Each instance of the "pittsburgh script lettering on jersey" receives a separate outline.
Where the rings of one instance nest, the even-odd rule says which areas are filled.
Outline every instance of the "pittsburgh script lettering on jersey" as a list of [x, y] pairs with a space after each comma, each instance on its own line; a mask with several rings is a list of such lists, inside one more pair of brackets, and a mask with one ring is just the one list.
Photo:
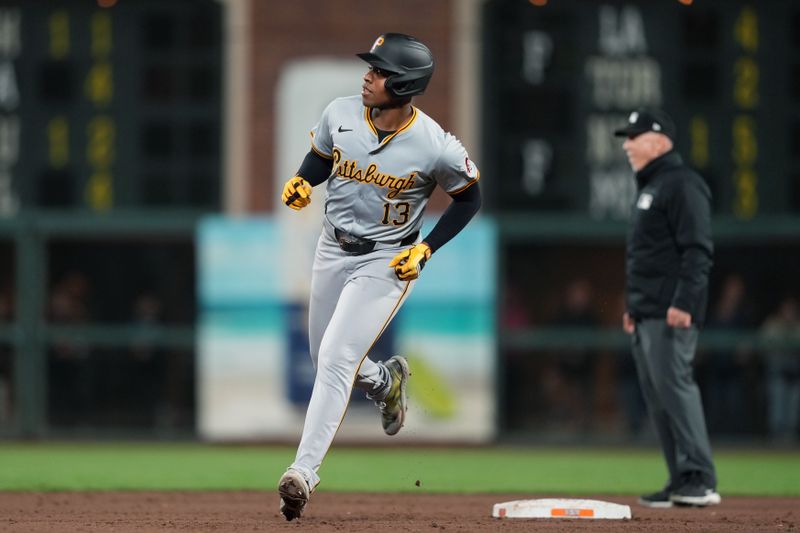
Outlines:
[[415, 182], [416, 173], [412, 173], [407, 177], [398, 177], [385, 173], [379, 172], [377, 164], [371, 163], [364, 169], [358, 166], [357, 160], [346, 160], [342, 161], [342, 154], [340, 150], [334, 148], [333, 153], [334, 160], [333, 165], [336, 170], [336, 175], [343, 178], [354, 180], [361, 183], [371, 183], [377, 186], [390, 189], [386, 197], [393, 199], [398, 196], [402, 191], [407, 190], [413, 187]]

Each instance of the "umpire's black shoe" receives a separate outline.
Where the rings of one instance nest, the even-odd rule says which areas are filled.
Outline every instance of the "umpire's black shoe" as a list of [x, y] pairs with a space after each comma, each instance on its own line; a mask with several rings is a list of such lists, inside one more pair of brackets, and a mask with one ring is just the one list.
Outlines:
[[640, 496], [638, 499], [638, 503], [643, 506], [653, 508], [670, 508], [674, 505], [670, 498], [671, 496], [671, 492], [670, 487], [665, 487], [665, 488], [657, 492]]
[[703, 507], [711, 505], [716, 505], [721, 503], [721, 496], [713, 487], [706, 485], [700, 472], [695, 472], [686, 477], [685, 482], [677, 489], [671, 493], [670, 500], [674, 503], [679, 505], [696, 506]]

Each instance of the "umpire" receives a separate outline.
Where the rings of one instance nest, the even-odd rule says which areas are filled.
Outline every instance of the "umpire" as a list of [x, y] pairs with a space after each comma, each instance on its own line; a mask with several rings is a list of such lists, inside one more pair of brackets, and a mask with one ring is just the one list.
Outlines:
[[692, 367], [699, 331], [706, 311], [708, 278], [712, 263], [713, 246], [710, 228], [710, 190], [702, 178], [683, 164], [681, 156], [672, 148], [677, 129], [669, 116], [661, 110], [641, 109], [631, 113], [627, 125], [615, 131], [615, 135], [627, 137], [622, 146], [636, 176], [637, 199], [632, 213], [626, 248], [626, 311], [623, 317], [623, 328], [632, 338], [632, 350], [643, 394], [660, 442], [669, 472], [669, 480], [663, 490], [639, 497], [639, 503], [649, 507], [671, 507], [673, 503], [698, 506], [719, 504], [722, 498], [716, 491], [717, 482], [699, 389], [693, 378]]

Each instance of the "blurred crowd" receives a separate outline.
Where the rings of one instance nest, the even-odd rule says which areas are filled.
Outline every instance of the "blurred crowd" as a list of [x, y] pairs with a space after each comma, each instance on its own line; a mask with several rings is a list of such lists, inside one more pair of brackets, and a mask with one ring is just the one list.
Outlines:
[[[191, 326], [194, 319], [194, 281], [192, 267], [193, 257], [169, 246], [155, 252], [142, 253], [134, 246], [122, 247], [118, 253], [101, 258], [67, 245], [62, 249], [54, 247], [45, 293], [43, 323], [63, 331], [46, 342], [45, 355], [47, 423], [50, 428], [81, 429], [106, 428], [115, 430], [140, 429], [192, 431], [194, 426], [194, 353], [190, 347], [167, 347], [157, 339], [165, 326]], [[12, 342], [0, 342], [0, 428], [11, 423], [15, 412], [15, 355]], [[0, 281], [0, 326], [9, 331], [17, 318], [14, 299], [16, 295], [10, 264], [4, 264]], [[99, 341], [90, 334], [100, 326], [116, 328], [117, 339]], [[60, 330], [50, 328], [50, 335]]]
[[[712, 436], [731, 439], [765, 437], [777, 443], [793, 443], [800, 437], [800, 349], [783, 347], [786, 340], [800, 341], [800, 312], [797, 295], [787, 294], [759, 313], [743, 274], [730, 273], [711, 292], [708, 317], [701, 336], [701, 346], [695, 361], [695, 376], [702, 392], [708, 427]], [[645, 437], [650, 430], [630, 350], [587, 349], [504, 350], [504, 410], [511, 433], [537, 431], [559, 433], [625, 434], [634, 438]], [[590, 330], [620, 328], [624, 302], [622, 293], [611, 303], [587, 277], [574, 277], [559, 290], [560, 300], [550, 313], [532, 313], [523, 291], [506, 289], [504, 293], [502, 327], [510, 331], [520, 331], [531, 328], [586, 328]], [[705, 340], [710, 345], [725, 347], [703, 348]]]
[[[91, 274], [76, 267], [52, 273], [46, 305], [46, 318], [50, 324], [66, 326], [94, 325], [111, 315], [116, 323], [132, 329], [132, 340], [123, 347], [94, 345], [71, 338], [49, 344], [47, 355], [48, 415], [52, 427], [90, 427], [193, 428], [194, 419], [194, 355], [190, 349], [166, 348], [153, 341], [155, 328], [174, 323], [190, 324], [193, 314], [169, 312], [177, 306], [185, 307], [185, 295], [142, 283], [110, 312], [103, 288]], [[796, 294], [779, 295], [766, 303], [754, 295], [744, 274], [733, 272], [720, 277], [711, 289], [708, 315], [695, 364], [695, 375], [701, 389], [708, 427], [713, 438], [764, 437], [778, 443], [794, 443], [800, 438], [800, 349], [784, 347], [786, 338], [800, 343], [800, 304]], [[501, 407], [505, 417], [503, 431], [526, 433], [617, 435], [646, 438], [650, 429], [629, 349], [574, 348], [539, 350], [502, 350]], [[576, 328], [569, 331], [620, 331], [620, 318], [625, 306], [622, 294], [585, 276], [572, 276], [560, 284], [547, 280], [555, 296], [543, 294], [536, 300], [517, 288], [507, 286], [503, 291], [500, 322], [502, 329], [513, 332], [539, 328]], [[0, 343], [0, 426], [9, 422], [13, 411], [14, 355], [10, 343]], [[7, 281], [0, 286], [0, 326], [14, 323], [13, 284]]]
[[[152, 290], [145, 290], [134, 295], [125, 324], [133, 330], [132, 338], [125, 348], [111, 348], [93, 345], [71, 339], [55, 342], [48, 349], [48, 411], [51, 425], [59, 426], [142, 427], [178, 427], [192, 424], [193, 359], [189, 351], [167, 349], [154, 342], [154, 328], [165, 323], [164, 305], [160, 297]], [[56, 280], [51, 288], [47, 312], [49, 323], [56, 325], [86, 326], [96, 319], [91, 310], [93, 288], [86, 274], [72, 269]]]

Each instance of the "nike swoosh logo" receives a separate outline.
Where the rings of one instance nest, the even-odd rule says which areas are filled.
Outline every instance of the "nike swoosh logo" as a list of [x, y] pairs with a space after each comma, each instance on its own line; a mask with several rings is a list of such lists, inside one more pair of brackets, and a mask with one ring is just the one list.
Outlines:
[[341, 133], [345, 132], [354, 131], [351, 129], [345, 129], [340, 125], [338, 129], [338, 132]]

